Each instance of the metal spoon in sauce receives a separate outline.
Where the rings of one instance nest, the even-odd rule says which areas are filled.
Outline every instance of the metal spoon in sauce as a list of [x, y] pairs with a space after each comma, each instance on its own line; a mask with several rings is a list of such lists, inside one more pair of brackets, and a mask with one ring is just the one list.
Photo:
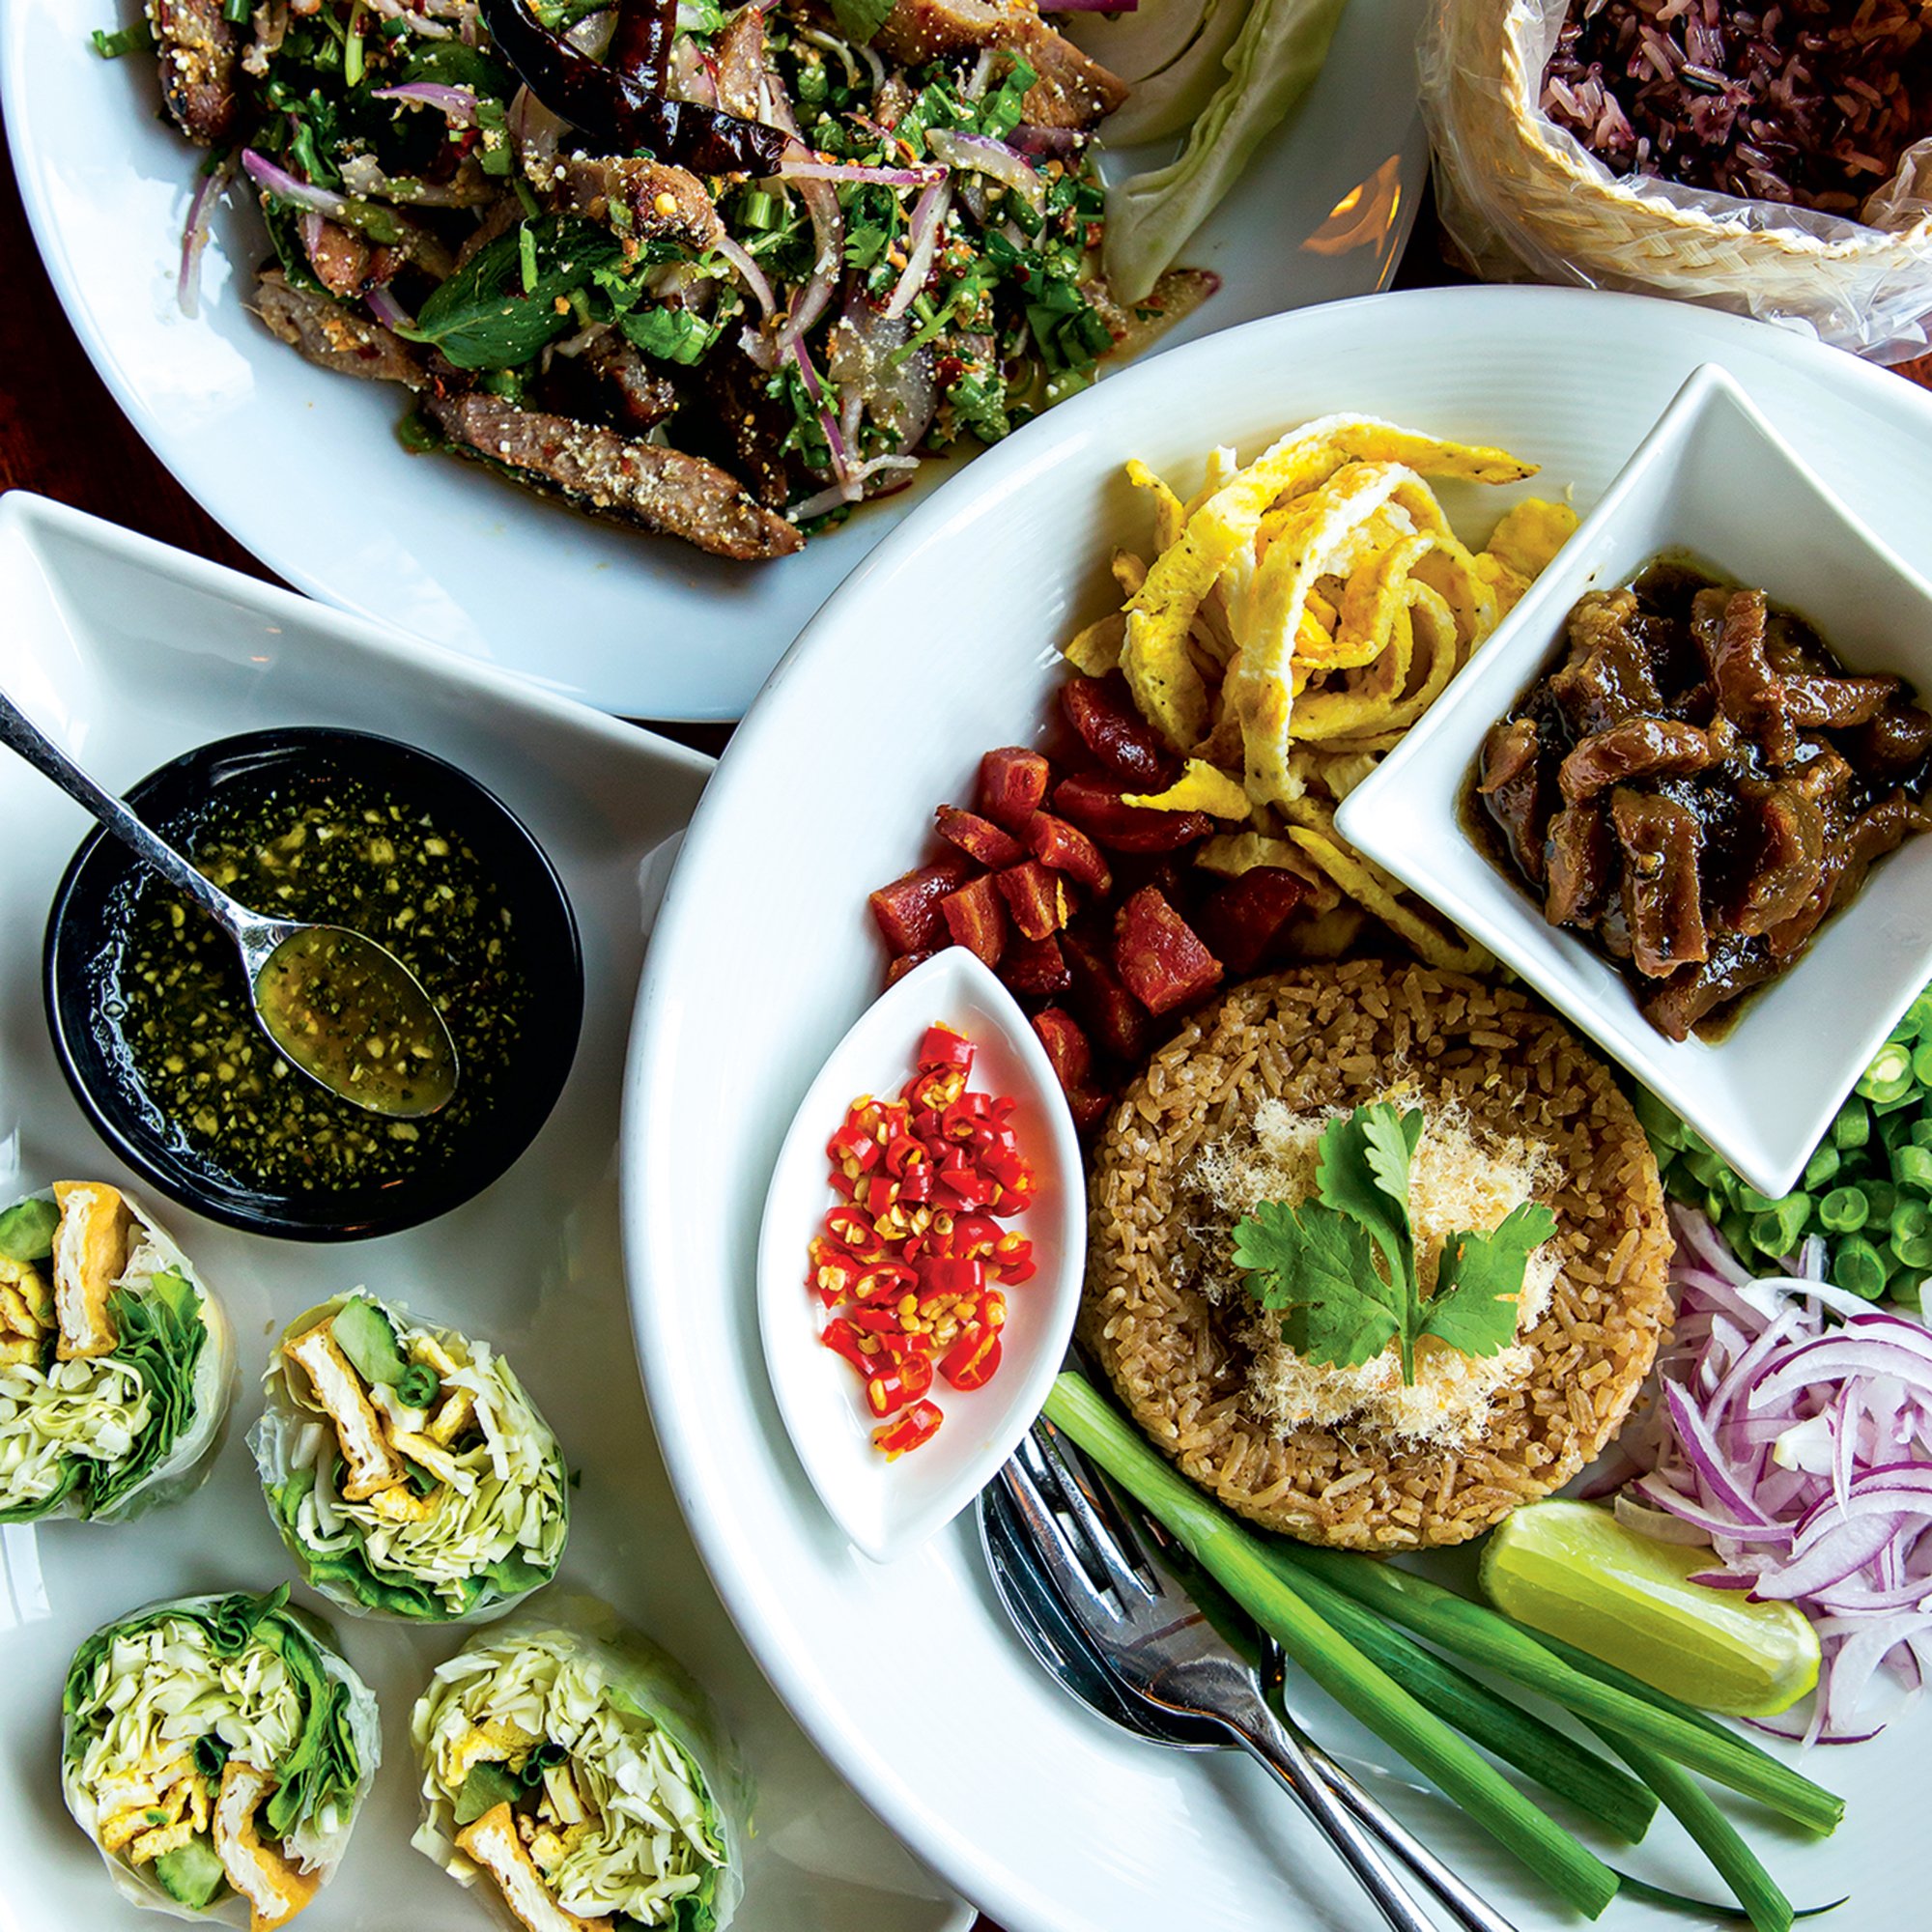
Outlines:
[[345, 927], [269, 919], [230, 897], [151, 830], [124, 802], [105, 791], [0, 693], [0, 740], [61, 786], [143, 861], [207, 912], [238, 943], [255, 1022], [288, 1062], [332, 1094], [370, 1113], [400, 1120], [438, 1113], [455, 1094], [460, 1066], [455, 1043], [425, 989], [399, 958], [376, 941]]

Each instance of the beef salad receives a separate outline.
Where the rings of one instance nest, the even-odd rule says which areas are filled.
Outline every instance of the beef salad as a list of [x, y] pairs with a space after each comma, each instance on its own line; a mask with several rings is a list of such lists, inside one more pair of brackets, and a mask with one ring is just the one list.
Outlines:
[[[1212, 274], [1172, 267], [1117, 301], [1101, 266], [1107, 213], [1093, 130], [1126, 99], [1128, 85], [1019, 0], [758, 0], [728, 14], [701, 0], [152, 0], [145, 24], [96, 40], [107, 53], [156, 47], [166, 112], [208, 154], [183, 248], [185, 305], [214, 205], [229, 187], [258, 201], [271, 246], [251, 301], [268, 328], [316, 364], [411, 391], [406, 442], [461, 454], [584, 510], [746, 561], [782, 556], [864, 499], [902, 488], [924, 456], [965, 441], [990, 442], [1094, 379], [1102, 357], [1130, 351], [1213, 292]], [[1295, 62], [1313, 78], [1336, 10], [1328, 0], [1320, 33], [1295, 42]]]

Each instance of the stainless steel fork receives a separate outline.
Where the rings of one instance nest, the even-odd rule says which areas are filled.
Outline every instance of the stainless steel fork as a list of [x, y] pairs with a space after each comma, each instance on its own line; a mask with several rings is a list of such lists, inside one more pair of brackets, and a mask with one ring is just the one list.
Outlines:
[[[1068, 1463], [1049, 1424], [1041, 1423], [1021, 1444], [1001, 1474], [1030, 1540], [1069, 1612], [1129, 1690], [1175, 1716], [1202, 1718], [1219, 1726], [1301, 1803], [1391, 1926], [1399, 1932], [1438, 1932], [1435, 1922], [1410, 1894], [1300, 1742], [1270, 1710], [1253, 1669], [1186, 1593], [1142, 1551], [1125, 1523]], [[1445, 1897], [1458, 1922], [1492, 1932], [1509, 1932], [1507, 1920], [1453, 1879]]]

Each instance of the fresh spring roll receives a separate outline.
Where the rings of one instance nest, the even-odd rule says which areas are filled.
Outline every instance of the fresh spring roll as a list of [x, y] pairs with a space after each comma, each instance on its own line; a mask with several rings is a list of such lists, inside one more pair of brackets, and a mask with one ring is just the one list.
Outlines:
[[134, 1203], [104, 1182], [61, 1181], [0, 1211], [0, 1523], [65, 1516], [117, 1520], [193, 1491], [204, 1477], [219, 1440], [233, 1390], [235, 1350], [223, 1312], [175, 1244]]
[[626, 1627], [601, 1603], [574, 1598], [550, 1616], [526, 1612], [474, 1637], [437, 1671], [412, 1712], [412, 1736], [423, 1772], [424, 1820], [412, 1842], [466, 1886], [484, 1884], [527, 1932], [579, 1932], [580, 1927], [673, 1927], [678, 1932], [724, 1932], [741, 1896], [743, 1846], [749, 1828], [749, 1792], [736, 1754], [697, 1687], [667, 1654]]
[[564, 1549], [568, 1524], [568, 1474], [556, 1440], [505, 1360], [485, 1342], [414, 1321], [403, 1307], [358, 1293], [313, 1308], [285, 1330], [265, 1378], [268, 1406], [249, 1438], [271, 1514], [306, 1582], [350, 1612], [440, 1622], [474, 1621], [501, 1614], [554, 1575]]
[[339, 1862], [381, 1757], [377, 1699], [336, 1650], [324, 1625], [288, 1605], [285, 1587], [266, 1596], [204, 1596], [155, 1605], [103, 1627], [83, 1642], [70, 1666], [63, 1698], [62, 1786], [70, 1811], [99, 1851], [119, 1890], [133, 1903], [187, 1918], [211, 1918], [263, 1932], [284, 1925], [307, 1905]]

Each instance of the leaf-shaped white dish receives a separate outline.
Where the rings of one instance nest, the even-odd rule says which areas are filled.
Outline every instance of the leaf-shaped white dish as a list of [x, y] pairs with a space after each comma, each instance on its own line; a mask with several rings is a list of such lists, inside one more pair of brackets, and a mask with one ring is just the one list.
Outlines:
[[[951, 1520], [991, 1477], [1037, 1414], [1068, 1342], [1085, 1269], [1085, 1194], [1080, 1145], [1050, 1063], [1025, 1014], [990, 970], [963, 947], [950, 947], [905, 976], [859, 1017], [811, 1084], [781, 1145], [761, 1222], [757, 1271], [760, 1326], [769, 1373], [792, 1442], [825, 1508], [861, 1550], [881, 1563], [916, 1546]], [[936, 1435], [914, 1451], [889, 1461], [870, 1440], [875, 1426], [854, 1369], [818, 1339], [827, 1314], [807, 1284], [809, 1243], [839, 1198], [828, 1182], [827, 1142], [860, 1095], [895, 1096], [912, 1076], [921, 1037], [935, 1022], [952, 1027], [974, 1042], [971, 1088], [1015, 1099], [1012, 1127], [1037, 1180], [1033, 1205], [1008, 1223], [1033, 1240], [1037, 1274], [1008, 1288], [1001, 1368], [981, 1389], [962, 1393], [938, 1377], [929, 1395], [945, 1414]]]

